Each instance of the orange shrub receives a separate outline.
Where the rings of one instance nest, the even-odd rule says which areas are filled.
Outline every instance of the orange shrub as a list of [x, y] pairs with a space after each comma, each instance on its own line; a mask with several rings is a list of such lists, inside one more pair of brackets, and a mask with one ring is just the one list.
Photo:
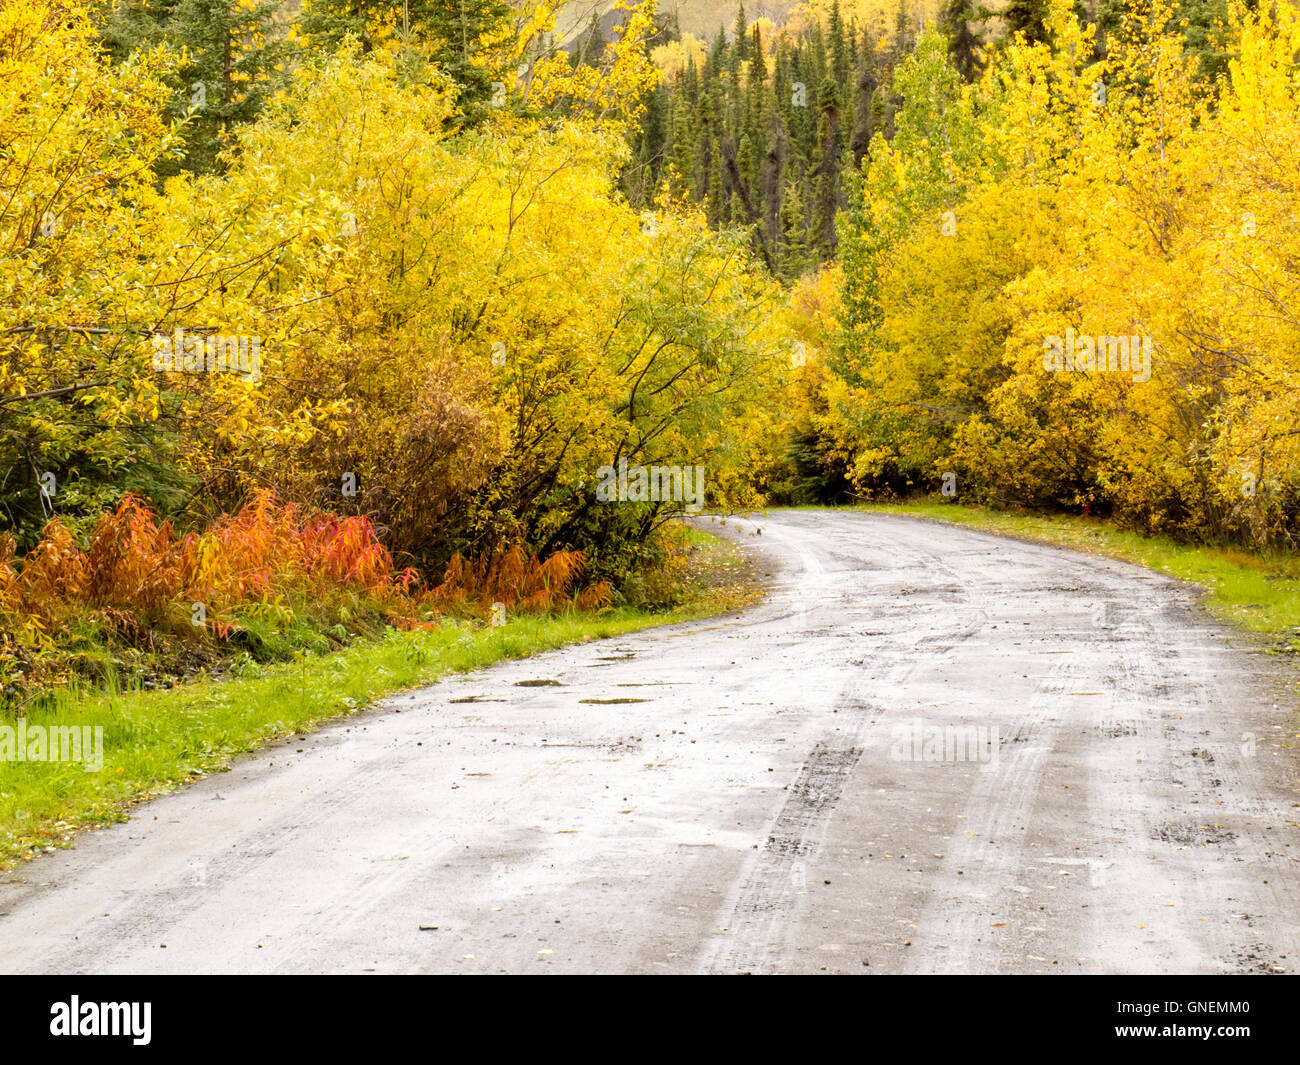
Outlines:
[[[581, 552], [560, 550], [544, 561], [526, 555], [521, 545], [500, 545], [470, 563], [453, 556], [441, 585], [420, 590], [420, 576], [411, 568], [396, 570], [369, 517], [343, 517], [317, 512], [302, 515], [292, 504], [280, 504], [271, 493], [261, 493], [236, 513], [222, 516], [205, 531], [177, 537], [169, 521], [159, 525], [150, 507], [130, 495], [97, 522], [85, 552], [58, 518], [49, 522], [38, 545], [22, 560], [16, 559], [14, 537], [0, 537], [0, 637], [27, 647], [51, 650], [59, 645], [58, 632], [79, 617], [90, 620], [132, 644], [153, 647], [158, 631], [168, 631], [191, 643], [208, 630], [225, 640], [237, 629], [239, 608], [268, 603], [291, 616], [294, 602], [333, 607], [351, 604], [359, 596], [390, 623], [406, 628], [420, 626], [420, 606], [483, 613], [496, 601], [520, 612], [546, 612], [566, 604], [594, 610], [610, 603], [610, 586], [605, 581], [574, 592], [584, 559]], [[208, 629], [189, 625], [191, 603], [204, 604]]]
[[463, 608], [473, 604], [480, 610], [498, 601], [510, 609], [526, 612], [548, 612], [562, 602], [570, 602], [582, 609], [594, 609], [608, 605], [611, 599], [611, 590], [607, 581], [592, 585], [573, 596], [573, 587], [584, 563], [581, 551], [558, 550], [543, 561], [534, 556], [526, 556], [522, 547], [517, 543], [508, 546], [500, 544], [467, 563], [458, 553], [450, 560], [442, 583], [432, 589], [427, 598], [438, 609]]

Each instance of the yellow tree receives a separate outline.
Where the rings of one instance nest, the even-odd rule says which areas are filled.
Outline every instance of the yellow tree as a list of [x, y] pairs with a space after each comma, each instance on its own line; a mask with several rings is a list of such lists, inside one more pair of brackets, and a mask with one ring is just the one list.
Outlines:
[[143, 338], [154, 327], [150, 224], [139, 206], [149, 195], [155, 162], [182, 147], [179, 133], [162, 119], [170, 91], [164, 82], [174, 60], [161, 51], [144, 52], [115, 67], [105, 63], [84, 5], [53, 0], [0, 4], [0, 504], [4, 522], [29, 541], [52, 512], [93, 515], [124, 490], [148, 488], [164, 495], [173, 481], [166, 455], [175, 442], [157, 434], [159, 400]]

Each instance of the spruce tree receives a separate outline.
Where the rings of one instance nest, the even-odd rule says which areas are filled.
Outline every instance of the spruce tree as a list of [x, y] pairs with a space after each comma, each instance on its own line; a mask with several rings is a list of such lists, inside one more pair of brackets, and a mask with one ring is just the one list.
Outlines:
[[850, 144], [855, 169], [860, 168], [862, 160], [867, 153], [872, 138], [877, 127], [876, 123], [877, 115], [874, 105], [876, 98], [877, 83], [871, 73], [865, 68], [859, 73], [856, 89], [857, 94], [854, 129]]
[[907, 0], [899, 0], [895, 18], [894, 47], [894, 54], [896, 58], [900, 58], [905, 54], [910, 51], [913, 43], [911, 21], [907, 6]]
[[743, 1], [739, 8], [733, 27], [733, 35], [738, 58], [743, 61], [749, 58], [748, 26]]
[[978, 17], [973, 0], [946, 0], [940, 16], [940, 28], [947, 40], [949, 56], [955, 69], [967, 80], [974, 80], [981, 67], [979, 52], [979, 39], [970, 26]]
[[671, 189], [674, 194], [697, 195], [698, 189], [694, 180], [694, 169], [696, 150], [689, 107], [682, 102], [675, 112], [672, 139], [671, 158], [676, 177]]
[[121, 61], [136, 50], [167, 44], [187, 55], [175, 76], [176, 97], [171, 109], [176, 117], [189, 114], [187, 152], [183, 161], [163, 160], [157, 170], [161, 179], [181, 168], [200, 173], [215, 169], [221, 149], [229, 143], [233, 126], [255, 120], [267, 98], [286, 81], [283, 65], [285, 50], [283, 35], [275, 17], [279, 4], [274, 0], [263, 0], [247, 5], [235, 0], [166, 0], [109, 9], [101, 31], [110, 54]]
[[801, 190], [792, 182], [787, 185], [781, 208], [781, 223], [784, 248], [781, 260], [781, 273], [788, 279], [796, 278], [807, 271], [809, 264], [807, 245], [807, 236]]
[[594, 11], [589, 20], [587, 29], [577, 50], [577, 59], [579, 64], [591, 67], [599, 67], [608, 43], [603, 34], [598, 16]]
[[822, 260], [833, 258], [836, 248], [835, 217], [839, 206], [840, 188], [840, 163], [842, 151], [840, 136], [840, 106], [838, 90], [833, 79], [828, 75], [823, 81], [818, 93], [818, 108], [819, 116], [817, 154], [813, 169], [812, 208], [810, 246]]
[[1047, 31], [1044, 24], [1047, 8], [1045, 0], [1012, 0], [1001, 14], [1006, 26], [1006, 33], [1009, 38], [1018, 32], [1023, 34], [1027, 42], [1047, 42]]
[[766, 81], [768, 76], [761, 37], [760, 27], [756, 25], [753, 28], [752, 39], [749, 51], [749, 75], [748, 80], [750, 86], [762, 86]]
[[838, 0], [832, 0], [827, 30], [831, 71], [838, 89], [842, 92], [847, 88], [849, 76], [849, 51], [845, 38], [845, 33]]

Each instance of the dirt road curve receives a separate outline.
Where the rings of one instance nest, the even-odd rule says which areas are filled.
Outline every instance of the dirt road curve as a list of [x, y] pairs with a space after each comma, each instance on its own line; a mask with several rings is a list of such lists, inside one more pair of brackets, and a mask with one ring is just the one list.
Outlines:
[[667, 628], [503, 665], [403, 696], [310, 738], [280, 745], [184, 792], [141, 808], [133, 820], [24, 867], [25, 884], [0, 887], [0, 972], [1069, 972], [1255, 972], [1300, 969], [1300, 802], [1287, 730], [1283, 671], [1194, 612], [1187, 588], [1124, 564], [903, 518], [855, 513], [780, 513], [747, 538], [773, 574], [773, 597], [745, 615]]

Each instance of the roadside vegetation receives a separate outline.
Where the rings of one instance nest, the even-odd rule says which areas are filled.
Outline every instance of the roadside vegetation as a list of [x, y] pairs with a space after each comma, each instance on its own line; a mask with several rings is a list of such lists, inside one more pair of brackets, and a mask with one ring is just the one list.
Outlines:
[[123, 688], [111, 674], [107, 684], [75, 684], [48, 691], [27, 708], [26, 727], [98, 726], [103, 729], [102, 768], [89, 773], [82, 762], [6, 762], [0, 765], [0, 869], [71, 841], [78, 831], [123, 820], [133, 805], [228, 766], [234, 757], [358, 711], [395, 692], [431, 684], [450, 674], [482, 668], [504, 659], [522, 658], [568, 644], [612, 637], [654, 626], [716, 615], [754, 602], [762, 593], [742, 551], [728, 540], [675, 526], [671, 582], [664, 581], [665, 598], [652, 607], [568, 608], [540, 613], [508, 613], [497, 625], [468, 613], [441, 617], [438, 623], [402, 628], [375, 622], [341, 649], [303, 641], [288, 655], [260, 660], [247, 650], [170, 688], [145, 689], [139, 677]]
[[576, 63], [551, 40], [556, 12], [546, 4], [410, 4], [411, 34], [396, 35], [386, 5], [313, 3], [300, 20], [279, 18], [268, 4], [204, 6], [38, 0], [0, 5], [0, 445], [0, 700], [11, 715], [50, 684], [117, 671], [176, 674], [239, 649], [260, 660], [388, 625], [422, 625], [466, 601], [530, 609], [646, 604], [639, 591], [671, 554], [661, 531], [682, 499], [596, 499], [602, 467], [706, 468], [710, 504], [758, 500], [744, 475], [779, 381], [770, 314], [782, 294], [734, 233], [710, 230], [700, 210], [668, 201], [648, 219], [623, 200], [615, 182], [652, 68], [646, 52], [652, 13], [629, 10], [620, 39], [588, 63]]

